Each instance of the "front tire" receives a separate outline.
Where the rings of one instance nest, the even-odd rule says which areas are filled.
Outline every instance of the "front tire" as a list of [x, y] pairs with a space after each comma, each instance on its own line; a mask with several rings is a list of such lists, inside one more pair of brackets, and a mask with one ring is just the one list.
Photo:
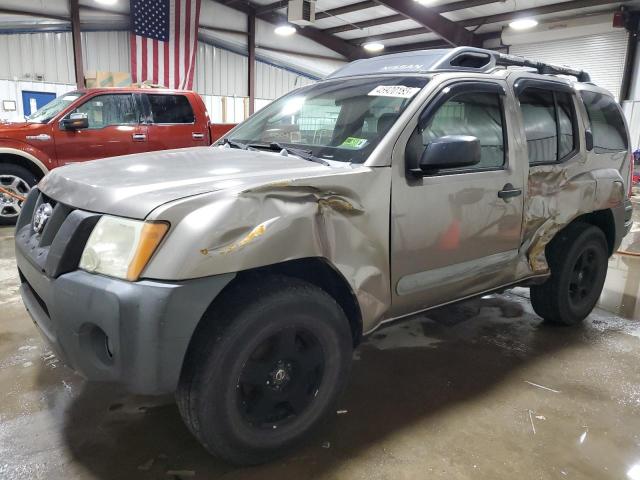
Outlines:
[[16, 197], [26, 197], [32, 187], [36, 185], [38, 179], [30, 171], [18, 165], [8, 164], [0, 164], [0, 185], [6, 192], [0, 191], [0, 226], [15, 225], [22, 208], [23, 201]]
[[601, 294], [606, 276], [609, 252], [605, 236], [601, 229], [585, 223], [576, 223], [570, 225], [556, 235], [547, 248], [547, 259], [552, 274], [544, 284], [530, 287], [531, 302], [535, 312], [548, 323], [564, 325], [575, 325], [581, 323], [593, 310]]
[[234, 285], [218, 299], [195, 333], [186, 358], [177, 392], [178, 405], [186, 424], [209, 452], [234, 464], [245, 465], [259, 464], [277, 458], [299, 443], [334, 407], [335, 401], [346, 385], [352, 354], [352, 338], [348, 320], [336, 301], [321, 289], [303, 281], [281, 276], [266, 276]]

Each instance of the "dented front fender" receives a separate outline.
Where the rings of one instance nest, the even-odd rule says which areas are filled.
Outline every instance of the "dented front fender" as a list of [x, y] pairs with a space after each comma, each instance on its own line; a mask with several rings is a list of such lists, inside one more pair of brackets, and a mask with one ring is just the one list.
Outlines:
[[340, 173], [314, 177], [271, 182], [233, 190], [226, 190], [180, 200], [156, 209], [148, 218], [167, 220], [172, 224], [171, 232], [144, 272], [144, 277], [179, 280], [243, 271], [292, 260], [314, 257], [326, 259], [346, 279], [359, 303], [362, 314], [367, 323], [364, 328], [375, 325], [390, 305], [389, 248], [390, 168], [357, 167]]

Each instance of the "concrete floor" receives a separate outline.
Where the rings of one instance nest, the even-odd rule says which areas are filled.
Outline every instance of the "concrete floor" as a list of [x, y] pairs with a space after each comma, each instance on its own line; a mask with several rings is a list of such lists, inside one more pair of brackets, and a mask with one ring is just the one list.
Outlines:
[[[573, 329], [547, 327], [532, 313], [524, 288], [472, 301], [382, 329], [356, 351], [351, 384], [337, 412], [315, 436], [290, 457], [262, 467], [235, 469], [209, 456], [184, 427], [172, 399], [132, 397], [112, 386], [88, 384], [61, 365], [41, 341], [19, 300], [17, 276], [13, 258], [13, 231], [0, 228], [0, 402], [0, 479], [158, 479], [175, 478], [228, 479], [415, 479], [499, 479], [640, 479], [640, 257], [617, 255], [612, 259], [602, 304], [614, 314], [598, 308], [581, 327]], [[640, 223], [622, 248], [628, 253], [640, 252]]]

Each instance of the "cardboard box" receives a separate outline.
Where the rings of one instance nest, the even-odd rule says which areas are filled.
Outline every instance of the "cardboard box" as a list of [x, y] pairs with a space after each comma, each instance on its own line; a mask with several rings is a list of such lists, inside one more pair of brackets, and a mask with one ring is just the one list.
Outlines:
[[131, 74], [126, 72], [109, 72], [97, 71], [95, 72], [87, 72], [85, 75], [85, 86], [88, 88], [122, 87], [131, 86], [132, 83]]

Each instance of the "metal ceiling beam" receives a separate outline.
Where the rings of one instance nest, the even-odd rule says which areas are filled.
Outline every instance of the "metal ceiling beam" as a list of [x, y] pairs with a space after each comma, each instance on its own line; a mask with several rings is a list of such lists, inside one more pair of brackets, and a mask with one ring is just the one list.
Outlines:
[[[351, 60], [362, 57], [361, 49], [338, 37], [327, 34], [313, 27], [305, 27], [303, 28], [298, 28], [297, 34], [312, 40], [319, 44], [336, 52]], [[250, 2], [240, 2], [240, 0], [226, 0], [234, 3], [228, 3], [225, 5], [249, 15], [256, 12], [256, 6]], [[264, 21], [277, 25], [287, 23], [287, 17], [274, 12], [269, 12], [261, 14], [256, 14], [256, 17]]]
[[[316, 11], [316, 20], [319, 20], [335, 16], [342, 15], [378, 6], [377, 2], [373, 0], [367, 0], [331, 9], [324, 11]], [[288, 0], [280, 0], [269, 4], [256, 6], [256, 13], [259, 14], [271, 12], [287, 7], [288, 3]]]
[[32, 17], [43, 18], [68, 22], [70, 21], [70, 17], [66, 16], [45, 13], [43, 12], [28, 11], [15, 9], [4, 8], [0, 8], [0, 14], [4, 14], [20, 16], [27, 16]]
[[319, 20], [327, 18], [346, 14], [378, 6], [377, 2], [372, 0], [367, 0], [340, 7], [335, 8], [324, 11], [318, 12], [316, 14], [316, 20]]
[[[359, 22], [347, 24], [336, 27], [325, 29], [322, 31], [332, 34], [355, 30], [365, 28], [372, 26], [381, 25], [406, 20], [406, 16], [399, 14], [395, 14], [370, 20], [365, 22]], [[494, 3], [504, 3], [506, 0], [460, 0], [452, 3], [431, 7], [431, 10], [439, 14], [449, 12], [486, 5]], [[374, 2], [362, 2], [365, 3], [376, 3]]]
[[477, 17], [457, 22], [464, 27], [482, 25], [510, 21], [522, 17], [536, 16], [586, 8], [612, 4], [621, 3], [621, 0], [574, 0], [565, 2], [504, 13], [481, 17]]
[[[377, 35], [365, 37], [360, 38], [351, 40], [351, 43], [358, 45], [371, 42], [377, 42], [392, 39], [407, 37], [428, 33], [430, 33], [430, 31], [422, 27], [417, 27], [417, 28], [385, 33]], [[444, 42], [446, 43], [450, 46], [449, 42]], [[443, 41], [437, 40], [441, 43]]]
[[256, 5], [255, 10], [256, 8], [256, 14], [261, 14], [270, 12], [278, 10], [284, 8], [288, 5], [288, 0], [282, 0], [266, 5]]
[[353, 24], [347, 24], [321, 30], [325, 33], [333, 35], [337, 33], [360, 29], [364, 29], [375, 26], [407, 20], [405, 16], [401, 14], [394, 14], [394, 15], [376, 18], [370, 20], [352, 23]]
[[[598, 6], [620, 3], [620, 0], [574, 0], [566, 2], [528, 9], [515, 11], [488, 16], [478, 17], [456, 22], [463, 27], [469, 27], [501, 22], [510, 21], [521, 17], [543, 15]], [[400, 38], [404, 36], [410, 36], [427, 33], [431, 33], [429, 28], [421, 28], [419, 29], [411, 29], [400, 32], [394, 32], [382, 35], [361, 37], [350, 39], [350, 43], [361, 44], [373, 41], [384, 40], [386, 35], [391, 35], [385, 39], [394, 38]], [[403, 33], [403, 35], [392, 35], [397, 33]]]
[[418, 42], [417, 43], [398, 45], [390, 46], [385, 48], [385, 54], [406, 52], [408, 51], [425, 50], [439, 48], [448, 48], [451, 46], [442, 40], [436, 40], [432, 41]]
[[392, 9], [401, 14], [415, 21], [435, 33], [452, 46], [469, 45], [477, 45], [478, 42], [474, 34], [455, 22], [451, 21], [430, 9], [425, 7], [414, 0], [376, 0], [380, 4]]
[[[385, 53], [399, 53], [420, 50], [424, 50], [440, 48], [449, 48], [448, 44], [442, 40], [433, 40], [431, 41], [427, 41], [396, 45], [392, 45], [385, 48]], [[499, 32], [492, 32], [478, 35], [483, 41], [491, 39], [500, 38], [502, 34]]]

